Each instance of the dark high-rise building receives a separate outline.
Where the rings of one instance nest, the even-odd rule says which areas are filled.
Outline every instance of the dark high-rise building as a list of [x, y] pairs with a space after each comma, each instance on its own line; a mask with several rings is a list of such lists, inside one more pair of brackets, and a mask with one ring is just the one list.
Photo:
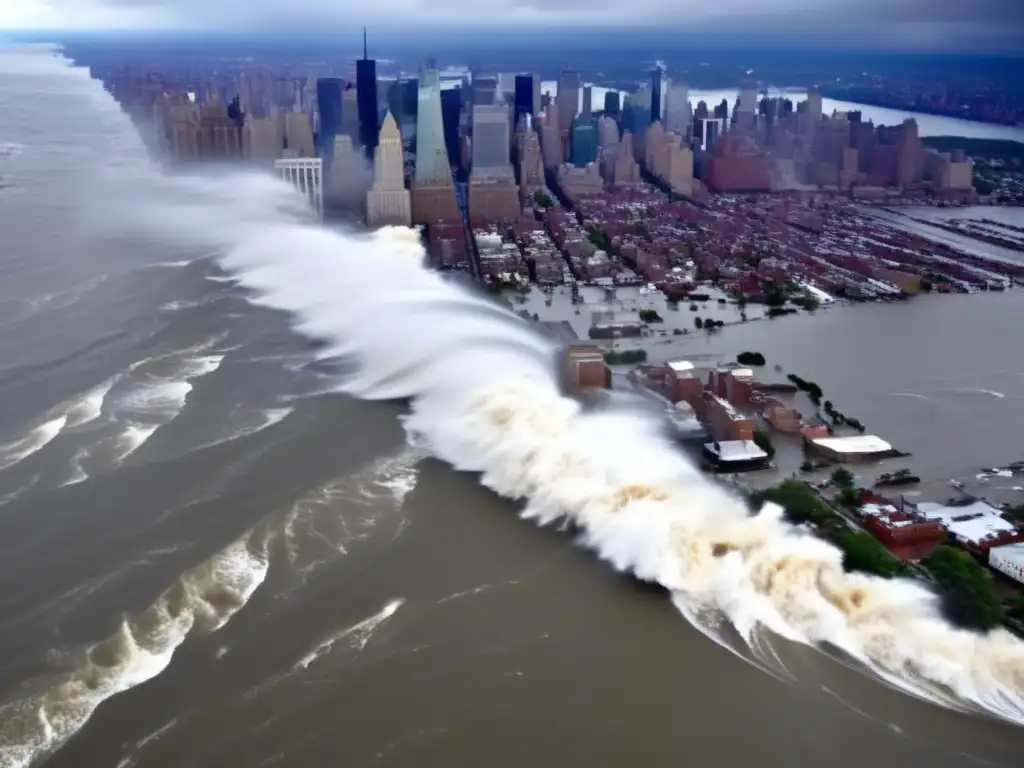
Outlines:
[[527, 114], [534, 115], [534, 79], [532, 75], [526, 74], [520, 74], [515, 76], [514, 107], [514, 125], [518, 126], [523, 115]]
[[598, 139], [596, 127], [591, 116], [580, 113], [574, 120], [571, 132], [571, 163], [577, 167], [582, 168], [597, 160], [598, 150]]
[[603, 110], [605, 115], [616, 119], [620, 113], [620, 95], [618, 91], [614, 90], [607, 90], [604, 96], [604, 103]]
[[366, 31], [364, 26], [364, 57], [357, 61], [357, 97], [360, 141], [368, 157], [372, 159], [377, 142], [379, 129], [379, 118], [377, 98], [378, 94], [376, 72], [376, 62], [368, 57]]
[[325, 77], [318, 78], [316, 83], [317, 101], [317, 106], [319, 114], [319, 129], [317, 137], [317, 149], [321, 156], [328, 157], [332, 154], [335, 137], [342, 133], [342, 95], [344, 88], [344, 82], [341, 78]]
[[450, 164], [457, 167], [461, 166], [460, 127], [462, 104], [462, 92], [460, 88], [447, 88], [440, 91], [444, 142]]
[[664, 82], [664, 69], [658, 64], [652, 73], [651, 108], [651, 122], [659, 121], [663, 118], [662, 105], [662, 98]]

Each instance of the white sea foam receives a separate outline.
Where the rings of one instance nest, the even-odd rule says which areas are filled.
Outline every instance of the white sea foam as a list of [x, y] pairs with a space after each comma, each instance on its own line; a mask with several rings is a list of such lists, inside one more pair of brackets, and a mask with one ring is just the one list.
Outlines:
[[57, 680], [39, 680], [27, 697], [0, 704], [0, 768], [22, 768], [51, 752], [82, 727], [102, 701], [155, 677], [170, 664], [174, 651], [193, 632], [215, 632], [243, 607], [265, 578], [268, 564], [266, 527], [258, 526], [202, 563], [181, 575], [146, 611], [126, 617], [116, 632], [104, 641], [82, 649], [81, 657], [72, 670]]
[[197, 446], [190, 450], [196, 450], [208, 448], [225, 443], [251, 436], [268, 428], [282, 421], [294, 411], [292, 407], [264, 409], [260, 414], [259, 420], [254, 423], [243, 426], [216, 440]]
[[896, 392], [892, 393], [888, 393], [892, 396], [899, 397], [907, 397], [924, 400], [929, 400], [929, 398], [922, 394], [911, 392]]
[[102, 415], [104, 403], [107, 396], [121, 376], [115, 376], [105, 381], [93, 389], [76, 399], [67, 406], [66, 413], [68, 417], [67, 428], [78, 427], [93, 422]]
[[[351, 547], [369, 539], [380, 531], [382, 519], [401, 511], [405, 497], [415, 487], [418, 477], [418, 465], [424, 454], [417, 450], [406, 450], [396, 456], [382, 458], [354, 474], [333, 480], [298, 499], [284, 517], [281, 527], [283, 545], [291, 568], [304, 577], [319, 567], [348, 554]], [[391, 537], [397, 537], [404, 529], [403, 520], [399, 520]]]
[[365, 649], [377, 628], [389, 618], [394, 615], [405, 602], [404, 598], [398, 598], [387, 603], [379, 612], [356, 624], [332, 634], [320, 642], [296, 663], [295, 669], [305, 669], [328, 654], [338, 641], [344, 641], [349, 648], [359, 651]]
[[135, 452], [156, 432], [160, 425], [129, 424], [113, 439], [115, 456], [112, 463], [118, 464], [122, 462]]
[[499, 494], [527, 502], [522, 515], [542, 525], [568, 518], [582, 531], [582, 541], [618, 569], [657, 583], [684, 597], [686, 606], [704, 605], [722, 612], [748, 641], [759, 626], [797, 642], [830, 643], [903, 688], [932, 698], [931, 690], [948, 689], [964, 701], [1007, 719], [1024, 723], [1024, 645], [1002, 629], [983, 636], [953, 628], [941, 616], [934, 596], [918, 584], [844, 572], [839, 550], [788, 525], [773, 505], [750, 517], [741, 499], [710, 482], [665, 439], [655, 418], [617, 409], [589, 412], [559, 392], [552, 348], [515, 315], [466, 293], [420, 266], [424, 256], [416, 232], [385, 228], [372, 237], [346, 236], [293, 222], [266, 220], [260, 225], [252, 220], [221, 263], [258, 295], [258, 303], [295, 313], [297, 330], [327, 342], [328, 354], [351, 356], [360, 365], [345, 389], [359, 396], [376, 399], [412, 398], [412, 411], [405, 424], [417, 442], [457, 468], [481, 473], [482, 482]]
[[60, 485], [67, 486], [77, 484], [88, 479], [89, 475], [82, 466], [82, 461], [89, 456], [89, 450], [86, 448], [78, 448], [72, 459], [71, 465], [72, 475]]
[[42, 449], [58, 436], [69, 420], [67, 415], [60, 415], [45, 422], [31, 429], [24, 437], [4, 445], [0, 445], [0, 471], [14, 465]]
[[[116, 403], [114, 409], [118, 415], [126, 417], [128, 424], [117, 439], [119, 454], [117, 461], [121, 461], [134, 452], [158, 429], [171, 421], [184, 409], [188, 397], [194, 386], [192, 382], [217, 370], [225, 358], [225, 354], [194, 354], [209, 349], [212, 344], [205, 343], [186, 351], [191, 356], [185, 356], [173, 375], [156, 375], [144, 374], [115, 396]], [[127, 373], [133, 373], [146, 364], [182, 354], [178, 353], [174, 355], [165, 355], [133, 364]]]
[[0, 506], [4, 506], [31, 489], [37, 484], [41, 477], [41, 475], [37, 474], [32, 477], [32, 479], [18, 488], [0, 497]]
[[984, 388], [970, 387], [966, 387], [962, 388], [947, 388], [945, 391], [962, 394], [980, 394], [987, 395], [993, 398], [1002, 400], [1006, 397], [1004, 393]]

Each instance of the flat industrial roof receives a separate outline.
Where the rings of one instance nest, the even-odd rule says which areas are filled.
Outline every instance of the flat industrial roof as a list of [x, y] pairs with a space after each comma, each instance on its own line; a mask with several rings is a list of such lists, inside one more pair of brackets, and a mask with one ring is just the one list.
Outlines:
[[1024, 567], [1024, 543], [1017, 543], [997, 547], [993, 547], [990, 551], [990, 557], [1000, 558], [1005, 562], [1011, 563], [1020, 567]]
[[684, 360], [679, 360], [677, 361], [672, 361], [667, 363], [668, 367], [673, 371], [679, 373], [695, 370], [695, 366], [692, 362]]
[[882, 453], [892, 450], [892, 446], [877, 436], [871, 435], [853, 435], [855, 436], [832, 437], [813, 439], [813, 443], [827, 449], [840, 453], [858, 453], [865, 454]]
[[1016, 526], [1003, 518], [999, 509], [979, 500], [967, 505], [959, 506], [950, 506], [929, 502], [918, 503], [918, 511], [928, 519], [938, 520], [958, 540], [979, 543], [989, 536], [1016, 530]]
[[705, 443], [704, 448], [722, 461], [742, 461], [763, 459], [768, 458], [768, 454], [759, 447], [752, 441], [721, 441], [717, 443], [713, 442]]

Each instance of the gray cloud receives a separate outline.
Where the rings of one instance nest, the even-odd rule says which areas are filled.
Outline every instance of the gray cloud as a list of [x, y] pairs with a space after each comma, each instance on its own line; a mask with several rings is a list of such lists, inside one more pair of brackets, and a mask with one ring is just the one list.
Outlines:
[[939, 48], [950, 43], [969, 43], [983, 47], [987, 40], [1010, 42], [1024, 40], [1024, 0], [944, 0], [711, 0], [376, 0], [356, 4], [334, 0], [15, 0], [0, 11], [0, 27], [102, 27], [106, 26], [218, 28], [230, 29], [331, 24], [349, 27], [363, 23], [394, 26], [432, 23], [479, 27], [505, 24], [599, 26], [656, 26], [661, 29], [678, 28], [683, 33], [717, 30], [768, 31], [798, 36], [807, 34], [830, 35], [822, 42], [842, 47], [844, 42], [875, 39], [910, 48]]

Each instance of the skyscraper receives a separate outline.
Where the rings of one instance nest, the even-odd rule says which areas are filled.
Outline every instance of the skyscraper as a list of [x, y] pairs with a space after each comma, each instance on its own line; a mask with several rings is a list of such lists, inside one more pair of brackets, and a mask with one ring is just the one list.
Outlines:
[[539, 139], [538, 135], [532, 128], [527, 119], [525, 129], [517, 134], [518, 144], [519, 174], [518, 179], [525, 195], [529, 188], [544, 186], [544, 170]]
[[607, 90], [604, 95], [604, 101], [603, 110], [605, 115], [613, 118], [617, 118], [620, 112], [620, 95], [618, 91], [614, 90]]
[[317, 139], [317, 148], [321, 156], [330, 157], [333, 151], [334, 140], [342, 131], [343, 111], [342, 96], [344, 88], [344, 82], [341, 78], [331, 77], [323, 77], [316, 80], [317, 103], [319, 114], [319, 129]]
[[454, 166], [461, 167], [460, 148], [460, 125], [462, 109], [462, 92], [461, 88], [450, 87], [442, 89], [440, 93], [442, 114], [444, 143], [449, 160]]
[[660, 64], [655, 66], [652, 72], [652, 79], [650, 103], [650, 110], [651, 114], [650, 119], [653, 122], [661, 120], [663, 116], [662, 111], [662, 104], [663, 88], [665, 79], [663, 67]]
[[385, 118], [380, 132], [378, 145], [375, 152], [373, 189], [367, 194], [367, 221], [372, 226], [390, 224], [408, 226], [411, 222], [411, 207], [410, 194], [405, 187], [402, 140], [397, 124], [389, 110]]
[[363, 28], [364, 46], [363, 58], [357, 61], [357, 93], [360, 141], [368, 157], [372, 159], [375, 146], [376, 148], [379, 123], [377, 92], [376, 62], [368, 57], [366, 27]]
[[535, 93], [533, 76], [528, 74], [518, 74], [515, 78], [514, 103], [514, 125], [518, 126], [523, 115], [528, 114], [535, 116], [534, 107], [534, 99]]
[[672, 82], [667, 89], [663, 121], [666, 130], [673, 132], [683, 137], [688, 137], [692, 131], [692, 121], [688, 87], [685, 83]]
[[758, 104], [756, 84], [748, 78], [743, 81], [740, 91], [736, 108], [737, 112], [745, 114], [752, 114], [757, 112]]
[[451, 184], [451, 173], [449, 160], [444, 141], [444, 129], [439, 76], [437, 69], [425, 69], [420, 72], [417, 111], [417, 140], [415, 178], [416, 186]]
[[582, 81], [580, 74], [567, 68], [561, 74], [558, 81], [557, 93], [558, 123], [563, 136], [567, 135], [579, 110]]
[[478, 75], [472, 79], [472, 100], [474, 105], [492, 105], [496, 103], [499, 86], [499, 80], [497, 76], [489, 75]]
[[341, 124], [340, 133], [347, 136], [351, 139], [354, 146], [361, 147], [360, 124], [358, 110], [358, 92], [351, 82], [347, 82], [341, 96]]
[[511, 178], [512, 172], [510, 161], [510, 124], [508, 107], [503, 105], [474, 105], [472, 111], [473, 131], [472, 154], [472, 175], [475, 181], [487, 178]]
[[469, 189], [469, 214], [472, 222], [513, 221], [521, 214], [518, 192], [510, 159], [510, 107], [505, 105], [474, 105], [472, 115], [472, 167]]
[[325, 208], [363, 213], [365, 207], [367, 192], [372, 184], [372, 170], [368, 168], [363, 155], [350, 136], [342, 134], [335, 139], [329, 170], [325, 169], [324, 185], [325, 197]]
[[455, 195], [450, 165], [444, 141], [444, 131], [439, 72], [431, 61], [420, 73], [418, 84], [418, 95], [416, 129], [416, 154], [414, 180], [412, 195], [412, 218], [415, 223], [429, 224], [444, 220], [457, 222], [461, 217]]
[[579, 114], [574, 121], [572, 129], [571, 162], [577, 167], [581, 168], [596, 161], [598, 152], [598, 139], [596, 127], [592, 118], [585, 114]]

